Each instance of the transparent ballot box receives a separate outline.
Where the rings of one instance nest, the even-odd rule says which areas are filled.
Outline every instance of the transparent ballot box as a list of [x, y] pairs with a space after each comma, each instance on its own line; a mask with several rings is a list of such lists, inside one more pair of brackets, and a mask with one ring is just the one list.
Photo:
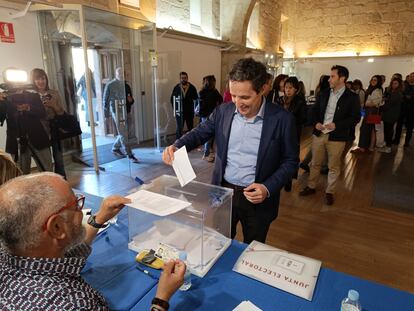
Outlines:
[[177, 177], [163, 175], [153, 180], [150, 184], [145, 184], [139, 189], [148, 191], [191, 203], [188, 207], [177, 212], [163, 217], [154, 215], [132, 207], [128, 207], [129, 235], [129, 249], [138, 252], [151, 249], [157, 250], [159, 243], [163, 243], [180, 251], [185, 251], [187, 255], [187, 266], [193, 274], [202, 277], [206, 274], [231, 243], [230, 235], [231, 225], [232, 200], [233, 190], [221, 187], [194, 181], [181, 188]]

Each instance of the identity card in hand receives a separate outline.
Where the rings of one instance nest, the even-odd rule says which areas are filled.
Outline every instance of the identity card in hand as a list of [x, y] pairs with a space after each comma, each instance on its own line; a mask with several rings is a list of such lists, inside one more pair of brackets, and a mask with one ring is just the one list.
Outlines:
[[167, 262], [171, 260], [175, 260], [179, 258], [179, 254], [178, 250], [163, 243], [159, 243], [159, 245], [155, 253], [155, 256], [161, 259], [165, 262]]

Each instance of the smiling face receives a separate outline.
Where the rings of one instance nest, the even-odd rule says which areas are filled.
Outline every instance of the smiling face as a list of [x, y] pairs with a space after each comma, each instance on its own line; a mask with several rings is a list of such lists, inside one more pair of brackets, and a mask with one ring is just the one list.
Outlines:
[[47, 87], [47, 81], [46, 77], [42, 76], [38, 76], [34, 81], [34, 83], [36, 87], [39, 91], [45, 91]]
[[230, 89], [230, 93], [232, 97], [232, 100], [235, 104], [239, 113], [246, 118], [251, 118], [256, 116], [260, 108], [262, 102], [263, 88], [258, 94], [253, 88], [252, 81], [230, 81], [229, 85]]

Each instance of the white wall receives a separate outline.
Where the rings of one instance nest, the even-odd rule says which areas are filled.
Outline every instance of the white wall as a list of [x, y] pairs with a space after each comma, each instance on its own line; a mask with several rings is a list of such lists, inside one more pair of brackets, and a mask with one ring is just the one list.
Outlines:
[[[34, 68], [43, 68], [42, 56], [37, 18], [35, 13], [28, 13], [24, 17], [12, 20], [9, 15], [9, 13], [16, 13], [14, 11], [0, 7], [0, 22], [13, 22], [15, 38], [15, 43], [6, 43], [0, 42], [0, 73], [2, 73], [7, 67], [13, 67], [24, 70], [30, 75], [30, 71]], [[0, 127], [0, 149], [5, 149], [6, 135], [6, 124], [2, 127]], [[0, 74], [0, 82], [4, 82], [3, 79], [2, 74]]]
[[158, 76], [159, 98], [158, 98], [160, 110], [159, 114], [161, 135], [170, 134], [174, 133], [176, 128], [170, 101], [170, 96], [174, 87], [179, 81], [179, 72], [184, 71], [188, 73], [190, 82], [200, 91], [202, 84], [202, 78], [207, 75], [214, 75], [217, 81], [216, 86], [219, 90], [221, 83], [221, 52], [219, 47], [201, 43], [185, 41], [186, 39], [181, 40], [157, 36], [158, 64]]
[[[181, 52], [181, 71], [187, 72], [189, 76], [189, 80], [197, 89], [199, 92], [202, 82], [202, 78], [207, 75], [215, 75], [217, 82], [217, 86], [219, 86], [221, 82], [221, 54], [220, 47], [214, 46], [207, 44], [203, 44], [168, 38], [158, 37], [157, 40], [157, 48], [158, 52], [172, 52], [177, 51]], [[179, 71], [176, 74], [176, 81], [179, 82]]]
[[[304, 81], [308, 95], [310, 90], [314, 90], [318, 82], [321, 75], [325, 74], [329, 75], [331, 66], [338, 64], [347, 67], [350, 73], [349, 80], [360, 79], [362, 82], [365, 89], [368, 85], [369, 81], [372, 76], [376, 74], [385, 75], [386, 79], [385, 85], [388, 86], [392, 74], [397, 73], [401, 73], [404, 79], [407, 74], [414, 71], [414, 55], [409, 55], [405, 56], [373, 57], [325, 58], [298, 59], [295, 65], [296, 73], [299, 79]], [[375, 62], [368, 62], [369, 58], [373, 59]]]

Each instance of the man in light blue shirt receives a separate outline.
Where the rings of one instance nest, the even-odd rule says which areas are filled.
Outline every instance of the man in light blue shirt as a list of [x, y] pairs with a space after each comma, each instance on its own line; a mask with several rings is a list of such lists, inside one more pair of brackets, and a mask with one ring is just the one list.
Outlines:
[[241, 222], [245, 244], [254, 240], [265, 242], [270, 223], [277, 217], [280, 194], [280, 190], [293, 176], [297, 170], [299, 158], [299, 148], [296, 136], [296, 129], [293, 116], [282, 108], [270, 102], [266, 102], [263, 95], [265, 90], [266, 76], [266, 66], [250, 58], [238, 60], [229, 74], [229, 84], [233, 102], [226, 104], [219, 105], [206, 121], [179, 139], [175, 143], [164, 150], [163, 159], [165, 163], [171, 165], [174, 158], [174, 151], [183, 146], [189, 151], [193, 149], [214, 137], [217, 145], [214, 171], [212, 179], [213, 184], [232, 188], [234, 192], [232, 203], [231, 237], [235, 238], [237, 223]]

